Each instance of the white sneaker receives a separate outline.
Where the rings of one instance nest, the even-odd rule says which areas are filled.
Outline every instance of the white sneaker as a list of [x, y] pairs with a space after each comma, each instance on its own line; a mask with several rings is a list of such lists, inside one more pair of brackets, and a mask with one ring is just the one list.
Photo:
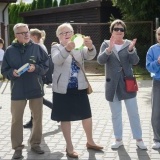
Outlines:
[[123, 146], [123, 141], [122, 140], [120, 141], [115, 141], [111, 146], [112, 149], [116, 149], [120, 147], [122, 144]]
[[148, 149], [147, 148], [143, 141], [137, 141], [136, 144], [140, 149], [144, 150]]
[[152, 149], [159, 149], [160, 147], [160, 142], [154, 142], [153, 146], [152, 144]]

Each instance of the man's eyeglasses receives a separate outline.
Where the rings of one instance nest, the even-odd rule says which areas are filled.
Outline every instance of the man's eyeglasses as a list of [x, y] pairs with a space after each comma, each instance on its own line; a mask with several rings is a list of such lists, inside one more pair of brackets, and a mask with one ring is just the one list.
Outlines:
[[119, 32], [117, 31], [124, 32], [125, 31], [124, 28], [113, 28], [113, 31]]
[[62, 32], [58, 35], [63, 35], [64, 36], [69, 35], [73, 32], [71, 31], [67, 31], [69, 32]]
[[24, 36], [25, 36], [31, 32], [28, 31], [26, 32], [20, 32], [15, 34], [20, 34]]

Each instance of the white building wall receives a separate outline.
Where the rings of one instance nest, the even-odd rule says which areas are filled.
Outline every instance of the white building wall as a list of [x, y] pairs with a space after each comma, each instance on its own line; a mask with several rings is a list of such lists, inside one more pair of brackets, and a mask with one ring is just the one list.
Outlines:
[[[8, 3], [0, 3], [0, 23], [4, 23], [5, 27], [5, 44], [6, 48], [8, 45], [8, 36], [7, 25], [9, 24], [8, 11], [8, 6], [10, 6], [6, 4]], [[0, 37], [2, 37], [1, 33], [0, 31]], [[7, 9], [6, 7], [7, 5]], [[1, 31], [1, 27], [0, 30]]]
[[[0, 22], [2, 22], [6, 25], [8, 25], [9, 21], [8, 20], [8, 5], [6, 9], [5, 8], [6, 7], [7, 3], [1, 3], [0, 6]], [[3, 19], [3, 13], [4, 9], [5, 9], [4, 16], [4, 22]]]

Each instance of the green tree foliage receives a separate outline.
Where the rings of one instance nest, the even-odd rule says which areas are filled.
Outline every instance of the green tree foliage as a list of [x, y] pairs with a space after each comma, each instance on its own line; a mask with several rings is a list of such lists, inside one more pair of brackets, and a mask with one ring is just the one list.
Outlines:
[[16, 5], [15, 9], [11, 14], [12, 21], [15, 23], [19, 22], [19, 5]]
[[8, 9], [9, 13], [9, 22], [10, 24], [14, 24], [16, 19], [13, 17], [15, 16], [14, 13], [16, 9], [17, 5], [15, 4], [10, 4]]
[[156, 18], [154, 17], [160, 17], [160, 0], [112, 0], [113, 5], [119, 8], [120, 8], [121, 11], [123, 16], [123, 19], [128, 21], [139, 20], [145, 20], [152, 21]]
[[69, 0], [66, 0], [66, 5], [70, 4], [69, 3]]
[[43, 9], [44, 7], [44, 0], [37, 0], [37, 9]]
[[52, 7], [52, 0], [44, 0], [44, 8], [47, 8]]
[[74, 0], [74, 3], [78, 3], [85, 2], [88, 0]]
[[9, 23], [12, 24], [19, 23], [20, 22], [24, 22], [23, 18], [20, 16], [18, 15], [22, 12], [29, 11], [31, 8], [31, 4], [27, 4], [21, 1], [19, 4], [15, 4], [15, 3], [9, 5], [9, 10], [8, 8], [9, 12]]
[[25, 7], [25, 11], [30, 11], [31, 9], [32, 4], [26, 4]]
[[74, 0], [69, 0], [69, 4], [74, 4]]
[[33, 0], [32, 4], [31, 5], [31, 10], [33, 10], [37, 9], [37, 0]]
[[[26, 9], [25, 8], [26, 6], [24, 2], [23, 4], [22, 0], [18, 6], [17, 5], [18, 10], [18, 14], [20, 14], [20, 13], [25, 11]], [[17, 18], [19, 22], [24, 22], [23, 18], [19, 16]]]
[[59, 4], [59, 6], [67, 5], [67, 1], [65, 0], [61, 0]]
[[82, 2], [87, 2], [87, 0], [79, 0]]
[[54, 0], [53, 3], [53, 7], [58, 7], [58, 3], [57, 0]]

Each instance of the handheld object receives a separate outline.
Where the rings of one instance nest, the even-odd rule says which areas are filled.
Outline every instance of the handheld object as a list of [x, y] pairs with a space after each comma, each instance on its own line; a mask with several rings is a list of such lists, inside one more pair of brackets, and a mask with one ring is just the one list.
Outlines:
[[75, 43], [75, 50], [79, 50], [83, 48], [84, 46], [84, 35], [78, 34], [76, 34], [72, 36], [71, 41]]
[[18, 69], [17, 72], [17, 73], [19, 76], [25, 72], [29, 69], [29, 63], [27, 63], [25, 64]]

